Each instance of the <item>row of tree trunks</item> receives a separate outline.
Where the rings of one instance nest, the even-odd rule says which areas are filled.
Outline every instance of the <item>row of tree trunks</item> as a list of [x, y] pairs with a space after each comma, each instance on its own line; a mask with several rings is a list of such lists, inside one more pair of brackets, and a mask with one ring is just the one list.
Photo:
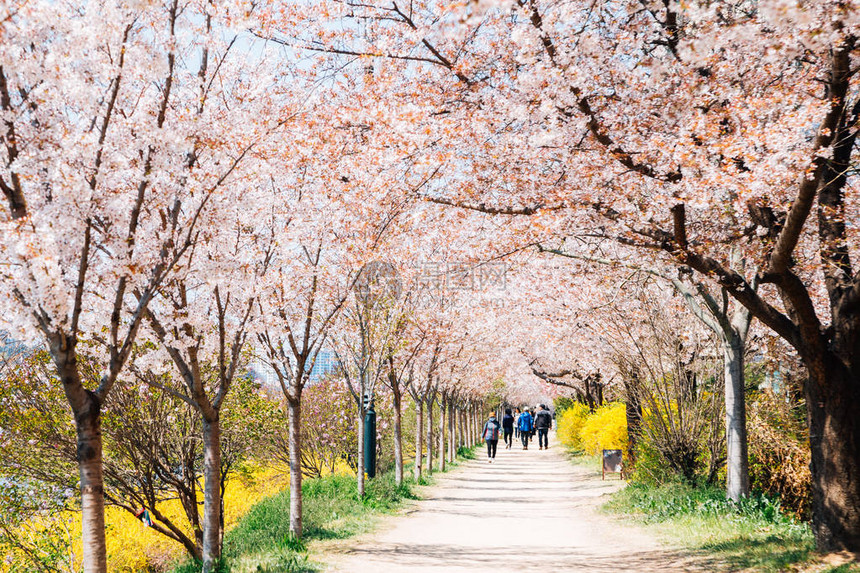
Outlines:
[[[459, 408], [449, 393], [442, 393], [439, 398], [440, 412], [439, 431], [435, 433], [434, 407], [436, 403], [435, 394], [415, 400], [416, 412], [415, 457], [413, 467], [413, 476], [416, 481], [421, 481], [424, 472], [433, 473], [434, 447], [438, 443], [438, 469], [443, 472], [447, 464], [454, 460], [458, 447], [473, 447], [477, 442], [480, 427], [479, 408], [477, 404], [471, 401], [465, 401]], [[400, 399], [395, 398], [395, 463], [400, 459], [402, 465], [402, 403]]]

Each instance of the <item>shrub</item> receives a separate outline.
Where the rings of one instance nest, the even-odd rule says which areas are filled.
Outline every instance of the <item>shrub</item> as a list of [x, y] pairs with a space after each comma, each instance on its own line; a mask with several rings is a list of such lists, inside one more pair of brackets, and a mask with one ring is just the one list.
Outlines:
[[579, 431], [582, 448], [590, 455], [598, 454], [603, 449], [622, 449], [626, 457], [628, 453], [628, 446], [627, 423], [625, 407], [624, 403], [616, 402], [602, 406], [586, 417]]
[[589, 409], [585, 404], [577, 403], [572, 403], [557, 416], [557, 431], [558, 439], [566, 446], [575, 450], [582, 450], [583, 446], [580, 431], [585, 422], [586, 418], [589, 414]]
[[783, 509], [803, 519], [809, 519], [811, 507], [811, 495], [810, 452], [801, 408], [793, 407], [785, 400], [771, 392], [763, 392], [750, 405], [748, 424], [748, 437], [750, 461], [750, 475], [752, 489], [780, 498]]
[[671, 482], [677, 479], [677, 471], [668, 464], [663, 456], [653, 445], [649, 439], [638, 440], [635, 446], [635, 464], [631, 477], [632, 483], [655, 486], [666, 483]]

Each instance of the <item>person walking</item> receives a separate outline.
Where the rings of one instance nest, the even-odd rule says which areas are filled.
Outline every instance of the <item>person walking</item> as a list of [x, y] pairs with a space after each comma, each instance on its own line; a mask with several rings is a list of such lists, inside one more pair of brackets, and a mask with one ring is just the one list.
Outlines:
[[516, 408], [514, 416], [514, 424], [515, 438], [518, 439], [520, 438], [519, 425], [519, 418], [521, 414], [521, 412], [520, 408]]
[[537, 431], [540, 450], [548, 449], [548, 432], [552, 425], [552, 417], [545, 404], [541, 404], [538, 412], [535, 417], [534, 425]]
[[530, 443], [534, 439], [535, 433], [534, 423], [535, 417], [535, 410], [531, 407], [527, 407], [523, 410], [528, 413], [531, 421], [531, 428], [529, 432], [528, 439]]
[[506, 408], [502, 421], [502, 425], [506, 450], [512, 447], [512, 442], [514, 427], [514, 416], [513, 416], [510, 408]]
[[495, 416], [495, 412], [492, 412], [489, 417], [483, 428], [482, 436], [487, 444], [488, 454], [488, 463], [492, 463], [496, 455], [496, 451], [499, 438], [500, 425]]
[[523, 445], [524, 450], [528, 450], [528, 443], [533, 427], [533, 420], [527, 408], [520, 414], [518, 426]]

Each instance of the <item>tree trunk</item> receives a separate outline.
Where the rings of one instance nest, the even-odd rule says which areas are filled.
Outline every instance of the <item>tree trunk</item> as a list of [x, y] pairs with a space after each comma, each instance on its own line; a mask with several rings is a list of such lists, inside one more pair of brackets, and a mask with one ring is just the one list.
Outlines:
[[641, 434], [642, 412], [638, 386], [639, 382], [638, 378], [634, 373], [629, 381], [625, 376], [624, 384], [625, 392], [625, 410], [627, 426], [628, 440], [628, 460], [631, 466], [635, 465], [636, 453], [636, 447]]
[[416, 433], [415, 450], [414, 473], [414, 479], [416, 483], [421, 481], [422, 476], [423, 448], [424, 418], [423, 414], [424, 410], [424, 401], [419, 397], [415, 402], [416, 408]]
[[446, 401], [443, 396], [440, 402], [440, 413], [439, 436], [439, 445], [438, 449], [439, 465], [439, 471], [445, 471], [446, 463], [446, 412]]
[[433, 414], [434, 406], [434, 401], [432, 398], [427, 401], [427, 451], [426, 470], [428, 475], [432, 475], [433, 469], [434, 435], [433, 436], [434, 424], [434, 418]]
[[215, 415], [203, 420], [204, 472], [203, 562], [203, 573], [210, 573], [214, 568], [221, 555], [221, 521], [220, 517], [221, 503], [221, 488], [220, 479], [221, 463], [220, 420], [217, 411]]
[[360, 400], [358, 426], [358, 448], [357, 471], [357, 489], [359, 497], [363, 497], [365, 492], [365, 483], [364, 452], [364, 423], [366, 411], [361, 397]]
[[290, 534], [300, 539], [302, 535], [302, 469], [301, 456], [302, 452], [301, 433], [301, 389], [293, 389], [295, 399], [288, 399], [288, 429], [289, 451], [290, 485], [290, 503], [289, 530]]
[[585, 393], [585, 399], [589, 409], [590, 414], [595, 412], [595, 404], [593, 396], [591, 390], [591, 386], [590, 377], [586, 377], [584, 381]]
[[452, 399], [448, 401], [448, 424], [447, 428], [448, 432], [448, 461], [452, 463], [455, 459], [456, 436], [455, 438], [455, 417], [454, 400]]
[[399, 385], [396, 381], [392, 380], [392, 387], [394, 414], [393, 426], [394, 450], [395, 472], [395, 482], [397, 486], [402, 486], [404, 470], [403, 463], [402, 440], [402, 414], [401, 410], [402, 404], [402, 391]]
[[744, 357], [744, 342], [734, 335], [731, 340], [723, 342], [724, 357], [725, 391], [727, 463], [727, 497], [735, 501], [750, 494], [745, 400]]
[[93, 392], [85, 391], [87, 396], [85, 409], [75, 413], [75, 418], [77, 437], [77, 459], [79, 472], [82, 510], [82, 528], [83, 570], [87, 573], [107, 573], [104, 503], [104, 488], [103, 481], [101, 421], [100, 402]]
[[818, 550], [860, 552], [860, 415], [860, 356], [855, 354], [844, 361], [832, 352], [826, 351], [819, 359], [806, 361], [810, 376], [805, 386], [810, 434], [812, 486], [812, 524]]
[[471, 403], [467, 403], [464, 410], [465, 430], [465, 437], [466, 447], [470, 448], [473, 446], [472, 437], [472, 408]]
[[461, 408], [462, 409], [458, 409], [458, 442], [461, 448], [466, 446], [465, 437], [466, 434], [465, 429], [465, 410]]
[[452, 414], [453, 438], [453, 450], [456, 452], [462, 444], [461, 443], [460, 420], [460, 410], [456, 406], [452, 406]]
[[465, 408], [464, 412], [465, 428], [464, 432], [465, 434], [466, 447], [471, 448], [473, 445], [472, 438], [472, 407], [470, 403], [468, 403]]

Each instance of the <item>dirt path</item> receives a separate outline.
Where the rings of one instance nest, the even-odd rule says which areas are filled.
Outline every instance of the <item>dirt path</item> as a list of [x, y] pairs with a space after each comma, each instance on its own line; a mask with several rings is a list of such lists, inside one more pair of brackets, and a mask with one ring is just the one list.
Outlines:
[[603, 481], [585, 469], [572, 466], [558, 447], [540, 452], [535, 445], [525, 452], [516, 443], [511, 450], [499, 449], [495, 464], [488, 464], [484, 456], [438, 478], [437, 485], [424, 491], [424, 498], [404, 515], [391, 518], [381, 530], [324, 556], [333, 571], [344, 573], [434, 573], [524, 571], [538, 572], [585, 571], [621, 571], [668, 572], [697, 570], [691, 558], [665, 548], [639, 528], [597, 513], [595, 509], [606, 500], [601, 497], [620, 488], [619, 481]]

